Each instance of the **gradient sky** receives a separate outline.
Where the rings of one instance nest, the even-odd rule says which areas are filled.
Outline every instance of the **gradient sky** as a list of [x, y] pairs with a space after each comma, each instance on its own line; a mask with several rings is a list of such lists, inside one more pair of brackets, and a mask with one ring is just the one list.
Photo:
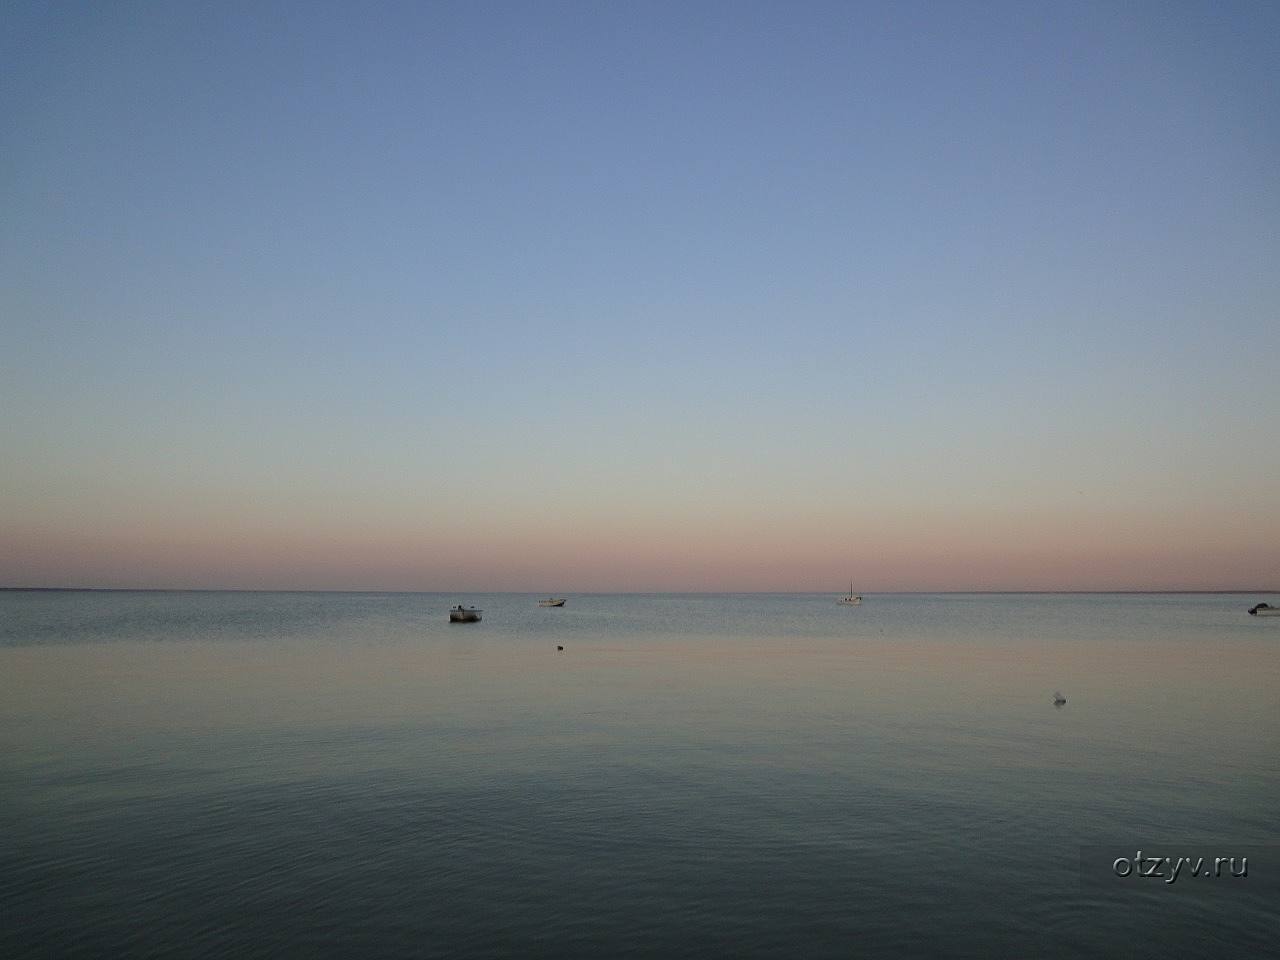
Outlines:
[[1250, 588], [1280, 585], [1280, 12], [1275, 3], [761, 3], [9, 4], [0, 51], [0, 585], [468, 590], [833, 590], [1094, 589]]

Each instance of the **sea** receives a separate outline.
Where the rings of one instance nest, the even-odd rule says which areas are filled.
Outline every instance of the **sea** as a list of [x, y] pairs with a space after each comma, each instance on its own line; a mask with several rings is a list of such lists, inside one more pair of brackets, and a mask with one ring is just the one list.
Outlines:
[[[867, 594], [861, 606], [838, 606], [836, 594], [569, 594], [564, 608], [539, 608], [534, 594], [0, 591], [0, 958], [256, 957], [603, 958], [640, 957], [1117, 957], [1275, 955], [1280, 904], [1280, 618], [1251, 618], [1247, 608], [1276, 594]], [[479, 624], [449, 624], [447, 610], [458, 602], [483, 608]]]

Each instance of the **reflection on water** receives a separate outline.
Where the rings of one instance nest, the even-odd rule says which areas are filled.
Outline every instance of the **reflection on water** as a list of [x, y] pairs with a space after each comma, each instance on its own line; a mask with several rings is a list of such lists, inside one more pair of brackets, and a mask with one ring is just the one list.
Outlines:
[[[1079, 883], [1080, 846], [1193, 839], [1240, 845], [1279, 844], [1280, 624], [1243, 614], [1256, 599], [1230, 596], [868, 596], [862, 608], [837, 607], [832, 596], [586, 596], [543, 610], [532, 596], [0, 592], [0, 893], [12, 918], [0, 932], [0, 955], [243, 954], [507, 955], [1152, 955], [1193, 944], [1237, 948], [1267, 944], [1278, 916], [1272, 899], [1248, 887], [1099, 890]], [[446, 609], [459, 601], [485, 608], [481, 624], [448, 625]]]

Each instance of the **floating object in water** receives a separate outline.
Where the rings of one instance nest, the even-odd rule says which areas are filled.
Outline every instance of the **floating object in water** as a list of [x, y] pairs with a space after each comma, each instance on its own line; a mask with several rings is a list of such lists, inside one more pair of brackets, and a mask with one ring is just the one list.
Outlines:
[[449, 614], [449, 618], [450, 622], [458, 622], [462, 623], [475, 622], [480, 622], [482, 611], [476, 608], [466, 608], [460, 604], [450, 609]]
[[1280, 616], [1280, 607], [1274, 607], [1264, 601], [1249, 609], [1248, 613], [1253, 616]]
[[557, 645], [557, 650], [562, 652], [565, 648], [561, 645]]
[[1055, 690], [1053, 697], [1054, 706], [1062, 706], [1067, 702], [1066, 698], [1059, 692]]
[[547, 598], [538, 601], [538, 605], [541, 607], [563, 607], [567, 601], [563, 598]]

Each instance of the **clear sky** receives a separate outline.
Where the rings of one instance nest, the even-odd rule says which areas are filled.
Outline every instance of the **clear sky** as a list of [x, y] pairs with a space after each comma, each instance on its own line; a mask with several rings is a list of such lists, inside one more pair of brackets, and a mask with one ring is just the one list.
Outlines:
[[1248, 588], [1280, 585], [1280, 4], [1218, 3], [482, 3], [5, 4], [0, 54], [0, 585], [469, 590], [832, 590], [992, 589]]

